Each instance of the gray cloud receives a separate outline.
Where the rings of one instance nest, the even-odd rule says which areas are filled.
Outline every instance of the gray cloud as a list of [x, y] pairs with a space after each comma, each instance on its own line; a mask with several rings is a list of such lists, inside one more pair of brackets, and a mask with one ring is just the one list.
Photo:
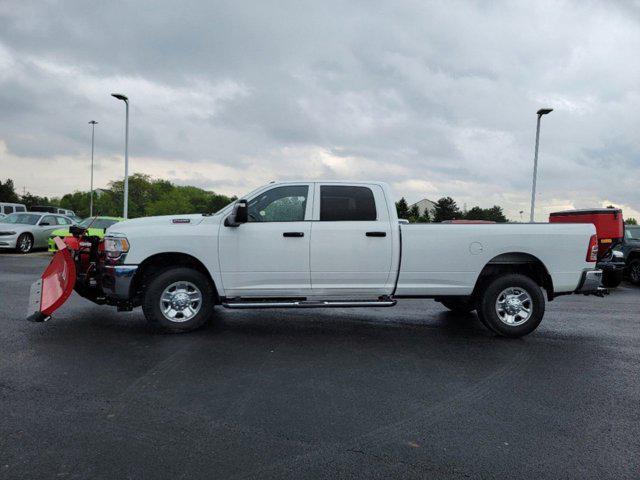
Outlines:
[[531, 4], [512, 2], [193, 2], [98, 2], [10, 2], [0, 5], [0, 133], [2, 170], [11, 171], [18, 184], [43, 194], [57, 194], [85, 186], [86, 170], [47, 171], [56, 180], [49, 185], [15, 171], [15, 165], [28, 163], [34, 170], [56, 164], [83, 165], [87, 155], [88, 119], [98, 119], [97, 142], [103, 183], [120, 175], [117, 158], [122, 152], [124, 106], [109, 97], [110, 91], [126, 91], [132, 101], [131, 169], [168, 177], [182, 183], [198, 178], [197, 184], [234, 194], [275, 178], [347, 176], [389, 180], [409, 200], [450, 195], [469, 205], [503, 203], [512, 217], [528, 206], [536, 109], [545, 104], [557, 109], [543, 121], [539, 190], [541, 206], [547, 210], [561, 206], [593, 206], [612, 201], [640, 211], [637, 180], [640, 169], [640, 59], [640, 10], [637, 3], [538, 2]]

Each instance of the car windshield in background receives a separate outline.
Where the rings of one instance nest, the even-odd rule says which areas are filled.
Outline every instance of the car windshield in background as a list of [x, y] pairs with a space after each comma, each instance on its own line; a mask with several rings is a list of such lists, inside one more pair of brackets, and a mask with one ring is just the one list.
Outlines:
[[104, 229], [109, 227], [116, 223], [119, 223], [115, 220], [109, 219], [97, 219], [91, 226], [91, 228]]
[[9, 215], [1, 220], [3, 224], [4, 223], [17, 224], [32, 225], [36, 225], [41, 217], [41, 215], [37, 214], [19, 213], [15, 213]]
[[625, 229], [627, 238], [635, 240], [640, 240], [640, 227], [628, 227], [628, 225]]
[[87, 228], [106, 229], [119, 221], [112, 219], [104, 219], [99, 218], [94, 220], [93, 216], [82, 221], [79, 226], [83, 228]]

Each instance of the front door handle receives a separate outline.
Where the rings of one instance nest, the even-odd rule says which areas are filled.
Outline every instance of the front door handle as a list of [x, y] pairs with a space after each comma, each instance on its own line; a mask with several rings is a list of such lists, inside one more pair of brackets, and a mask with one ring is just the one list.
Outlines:
[[304, 233], [302, 232], [284, 232], [283, 235], [283, 237], [304, 237]]
[[386, 237], [386, 232], [377, 231], [373, 231], [371, 232], [366, 232], [366, 236], [371, 237]]

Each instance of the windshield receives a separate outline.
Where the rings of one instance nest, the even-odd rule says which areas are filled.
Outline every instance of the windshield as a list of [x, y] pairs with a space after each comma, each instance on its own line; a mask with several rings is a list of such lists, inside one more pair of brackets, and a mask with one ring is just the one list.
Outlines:
[[118, 222], [118, 220], [114, 219], [102, 218], [98, 218], [94, 220], [95, 217], [90, 217], [81, 221], [78, 225], [83, 228], [89, 228], [104, 229], [109, 227]]
[[42, 216], [37, 214], [19, 213], [15, 213], [9, 215], [1, 220], [3, 224], [4, 223], [17, 224], [32, 225], [36, 225], [41, 217]]
[[627, 238], [629, 239], [636, 240], [640, 240], [640, 227], [632, 227], [626, 226], [625, 229], [625, 233]]

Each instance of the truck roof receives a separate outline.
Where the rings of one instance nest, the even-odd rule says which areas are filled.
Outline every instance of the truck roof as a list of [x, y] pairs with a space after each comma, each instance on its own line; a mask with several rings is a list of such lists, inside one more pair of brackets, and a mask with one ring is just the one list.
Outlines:
[[569, 210], [554, 212], [550, 213], [550, 216], [571, 215], [578, 215], [599, 214], [622, 213], [622, 210], [617, 208], [594, 208], [590, 209], [577, 209]]

